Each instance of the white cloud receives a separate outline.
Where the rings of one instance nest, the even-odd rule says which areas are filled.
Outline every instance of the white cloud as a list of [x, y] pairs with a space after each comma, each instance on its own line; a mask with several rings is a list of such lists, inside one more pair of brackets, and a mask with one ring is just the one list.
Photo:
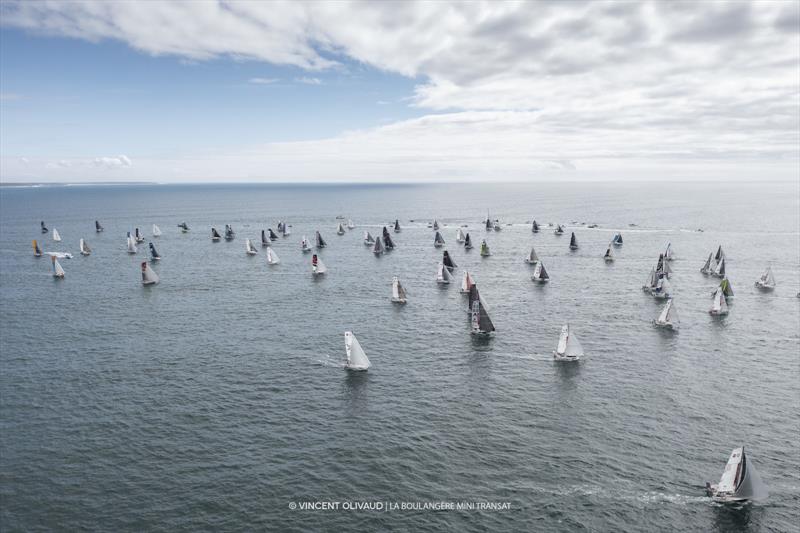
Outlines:
[[[168, 54], [196, 61], [222, 56], [296, 66], [311, 71], [333, 68], [347, 60], [420, 80], [410, 103], [432, 115], [314, 142], [276, 144], [210, 161], [206, 156], [174, 165], [202, 175], [227, 165], [239, 165], [234, 175], [260, 176], [259, 166], [275, 164], [285, 175], [310, 177], [340, 173], [408, 176], [457, 174], [502, 176], [498, 168], [523, 177], [527, 171], [582, 173], [599, 168], [654, 169], [700, 167], [722, 175], [739, 162], [741, 170], [757, 163], [779, 165], [785, 175], [797, 172], [800, 140], [800, 3], [767, 0], [752, 2], [461, 2], [256, 2], [242, 1], [149, 2], [84, 0], [69, 3], [12, 1], [1, 4], [4, 24], [95, 41], [114, 38], [153, 55]], [[320, 77], [295, 77], [297, 83], [322, 84]]]
[[132, 162], [127, 156], [123, 155], [112, 157], [98, 157], [93, 160], [93, 165], [109, 168], [115, 168], [128, 167], [132, 166]]
[[255, 77], [248, 79], [249, 83], [253, 84], [257, 84], [266, 85], [273, 84], [281, 81], [280, 78], [271, 78]]

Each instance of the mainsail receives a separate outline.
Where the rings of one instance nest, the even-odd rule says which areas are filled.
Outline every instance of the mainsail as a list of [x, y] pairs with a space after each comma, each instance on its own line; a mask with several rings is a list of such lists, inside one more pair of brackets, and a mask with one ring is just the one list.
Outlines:
[[351, 219], [348, 219], [347, 225], [347, 229], [354, 229], [355, 227], [355, 225]]
[[177, 227], [181, 228], [182, 233], [185, 233], [189, 231], [189, 228], [185, 221], [181, 223], [177, 225], [179, 226]]
[[489, 247], [485, 240], [483, 240], [481, 244], [480, 251], [480, 255], [484, 257], [491, 255], [490, 252]]
[[155, 284], [159, 282], [159, 278], [155, 272], [151, 269], [148, 263], [145, 261], [141, 263], [142, 281], [142, 285], [150, 285]]
[[540, 229], [538, 224], [536, 220], [534, 219], [532, 223], [532, 232], [534, 233], [538, 233]]
[[576, 360], [584, 355], [583, 349], [576, 335], [572, 333], [569, 324], [565, 324], [562, 328], [557, 347], [554, 353], [554, 358], [562, 360]]
[[128, 253], [133, 254], [137, 253], [137, 249], [134, 238], [131, 235], [129, 231], [127, 234], [127, 249]]
[[768, 266], [764, 273], [760, 277], [755, 283], [755, 286], [762, 289], [774, 289], [776, 285], [776, 281], [774, 275], [772, 271], [771, 266]]
[[733, 450], [729, 458], [720, 480], [716, 486], [711, 486], [711, 497], [718, 501], [731, 501], [762, 500], [769, 496], [769, 492], [760, 477], [753, 463], [746, 454], [743, 447]]
[[319, 231], [316, 231], [316, 236], [315, 234], [316, 240], [316, 247], [318, 248], [322, 248], [326, 246], [326, 244]]
[[153, 242], [149, 243], [149, 248], [151, 256], [151, 260], [156, 261], [156, 260], [160, 260], [161, 258], [156, 249], [153, 243], [151, 243]]
[[396, 218], [394, 225], [394, 231], [395, 233], [399, 233], [401, 230], [401, 228], [399, 224], [399, 220], [397, 219]]
[[394, 276], [392, 280], [392, 301], [398, 303], [406, 303], [406, 293], [397, 276]]
[[533, 281], [543, 283], [549, 281], [549, 275], [546, 270], [542, 262], [540, 261], [536, 263], [536, 265], [532, 278]]
[[555, 236], [556, 235], [563, 235], [564, 231], [564, 228], [559, 223], [554, 231]]
[[440, 247], [444, 245], [445, 241], [439, 231], [436, 231], [435, 235], [434, 244], [435, 247]]
[[482, 299], [479, 297], [471, 303], [471, 333], [478, 335], [488, 335], [496, 330], [488, 314], [486, 306]]
[[59, 233], [57, 229], [54, 228], [53, 231], [52, 236], [54, 241], [60, 242], [62, 240]]
[[657, 326], [665, 327], [673, 329], [677, 329], [680, 323], [676, 309], [674, 305], [674, 301], [671, 297], [664, 306], [655, 322]]
[[375, 255], [379, 255], [384, 253], [384, 247], [382, 243], [381, 237], [376, 237], [374, 242], [373, 249], [374, 250], [372, 250]]
[[269, 240], [272, 241], [278, 240], [278, 235], [270, 228], [268, 228], [269, 236]]
[[36, 257], [40, 257], [42, 256], [42, 252], [38, 244], [37, 240], [34, 239], [32, 242], [32, 246], [34, 251], [34, 256]]
[[712, 315], [726, 315], [728, 312], [728, 308], [726, 298], [721, 287], [718, 287], [714, 294], [712, 306], [709, 312]]
[[452, 278], [450, 271], [445, 267], [443, 263], [439, 263], [437, 271], [437, 275], [436, 279], [437, 283], [444, 284], [449, 284]]
[[43, 234], [48, 232], [48, 229], [43, 221], [40, 222], [41, 233], [43, 233]]
[[667, 278], [665, 276], [658, 279], [655, 287], [651, 291], [651, 293], [654, 297], [662, 299], [671, 297], [671, 287]]
[[446, 249], [443, 253], [443, 258], [442, 262], [447, 269], [451, 272], [456, 268], [457, 268], [457, 266], [450, 256], [447, 250]]
[[257, 251], [248, 237], [246, 240], [246, 253], [249, 255], [256, 255]]
[[465, 239], [465, 235], [462, 229], [458, 227], [456, 235], [456, 242], [461, 243], [463, 243]]
[[162, 235], [162, 233], [159, 227], [155, 224], [153, 224], [152, 227], [152, 233], [154, 237], [158, 237]]
[[383, 237], [385, 249], [388, 251], [394, 249], [394, 243], [387, 228], [384, 225], [383, 230]]
[[345, 234], [345, 230], [341, 222], [339, 222], [337, 228], [337, 234], [339, 235], [343, 235]]
[[733, 298], [734, 294], [731, 284], [727, 278], [723, 278], [720, 283], [719, 287], [722, 289], [723, 293], [726, 298]]
[[316, 253], [312, 257], [312, 274], [317, 275], [321, 275], [326, 273], [327, 269], [322, 260]]
[[266, 249], [266, 260], [268, 264], [272, 265], [276, 265], [280, 263], [280, 260], [277, 255], [269, 245]]
[[346, 360], [345, 367], [350, 370], [365, 371], [372, 366], [359, 342], [355, 336], [351, 331], [346, 331], [345, 334]]
[[700, 272], [706, 275], [711, 274], [709, 273], [713, 272], [714, 266], [712, 266], [712, 264], [714, 253], [712, 252], [708, 254], [708, 258], [702, 268], [701, 266]]
[[99, 222], [99, 221], [96, 220], [95, 223], [96, 231], [97, 233], [102, 232], [104, 228], [103, 227]]
[[82, 237], [79, 242], [79, 246], [80, 252], [82, 255], [86, 256], [90, 255], [91, 251], [90, 247], [88, 245]]
[[668, 261], [672, 261], [673, 259], [673, 251], [671, 247], [671, 242], [668, 242], [665, 249], [664, 256], [665, 260]]
[[144, 237], [143, 236], [140, 232], [138, 227], [136, 227], [135, 230], [135, 237], [136, 243], [140, 243], [144, 241]]
[[370, 231], [364, 231], [364, 235], [363, 239], [365, 245], [370, 246], [374, 244], [374, 239], [369, 232]]
[[310, 243], [305, 235], [303, 235], [301, 242], [301, 249], [303, 252], [307, 252], [311, 251]]
[[623, 243], [623, 239], [621, 233], [616, 233], [618, 234], [615, 234], [612, 240], [612, 243], [616, 246], [621, 246]]
[[226, 224], [225, 233], [225, 239], [230, 241], [234, 239], [235, 233], [233, 230], [231, 225]]
[[212, 227], [211, 232], [212, 237], [212, 241], [219, 241], [221, 237], [216, 228]]
[[463, 275], [462, 280], [460, 292], [463, 294], [469, 294], [471, 287], [475, 284], [471, 276], [468, 271], [465, 271]]
[[609, 246], [606, 251], [604, 255], [604, 259], [606, 262], [610, 262], [614, 261], [614, 257], [611, 246]]
[[569, 249], [574, 250], [578, 249], [578, 244], [577, 239], [574, 232], [572, 232], [570, 242]]
[[433, 229], [435, 230], [439, 230], [439, 225], [438, 220], [434, 219], [432, 226]]
[[54, 277], [61, 278], [65, 278], [65, 272], [58, 261], [55, 256], [51, 256], [52, 263], [53, 267], [53, 273]]
[[469, 233], [467, 233], [465, 237], [464, 243], [465, 249], [470, 249], [472, 248], [472, 244], [471, 239]]
[[525, 259], [525, 262], [529, 264], [535, 264], [539, 262], [539, 259], [537, 254], [534, 248], [532, 247], [529, 254]]
[[725, 266], [726, 260], [724, 256], [723, 256], [719, 263], [717, 265], [713, 273], [715, 277], [724, 278], [726, 274], [726, 270]]
[[281, 224], [281, 226], [280, 230], [283, 237], [288, 237], [291, 233], [290, 227], [287, 222], [283, 221]]

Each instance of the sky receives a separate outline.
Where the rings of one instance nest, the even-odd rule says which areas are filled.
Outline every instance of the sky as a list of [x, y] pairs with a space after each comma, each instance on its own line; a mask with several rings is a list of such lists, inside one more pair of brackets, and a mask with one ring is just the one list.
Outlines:
[[113, 1], [0, 1], [0, 177], [1, 181], [310, 182], [396, 182], [600, 180], [800, 180], [800, 4], [797, 0], [634, 2], [617, 1], [461, 2], [397, 2]]

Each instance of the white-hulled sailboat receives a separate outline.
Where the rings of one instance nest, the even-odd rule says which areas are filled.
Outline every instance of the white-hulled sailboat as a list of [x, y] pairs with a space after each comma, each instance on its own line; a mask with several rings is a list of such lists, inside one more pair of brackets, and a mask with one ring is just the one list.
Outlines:
[[278, 240], [279, 237], [278, 236], [272, 229], [273, 228], [268, 228], [269, 239], [270, 241], [274, 241]]
[[641, 287], [643, 291], [648, 292], [652, 291], [656, 287], [659, 277], [656, 272], [655, 268], [651, 268], [650, 275], [649, 273], [648, 279], [645, 284]]
[[473, 289], [476, 293], [476, 297], [471, 302], [470, 314], [471, 334], [485, 337], [491, 335], [495, 330], [493, 323], [488, 314], [487, 306], [480, 296], [477, 292], [477, 287], [473, 284]]
[[291, 227], [286, 221], [282, 221], [282, 224], [280, 229], [281, 233], [284, 238], [289, 236], [290, 234], [291, 236]]
[[460, 291], [463, 294], [469, 294], [471, 287], [475, 284], [469, 272], [465, 271], [463, 275], [462, 280]]
[[152, 233], [153, 237], [158, 237], [162, 235], [162, 233], [159, 227], [155, 224], [153, 224], [152, 227]]
[[91, 249], [82, 237], [79, 241], [79, 247], [81, 255], [87, 256], [91, 254]]
[[540, 230], [540, 228], [536, 220], [534, 219], [532, 223], [532, 232], [534, 233], [538, 233]]
[[245, 242], [246, 246], [246, 254], [251, 255], [255, 255], [258, 253], [256, 249], [253, 245], [251, 240], [248, 237]]
[[337, 229], [336, 231], [337, 235], [343, 235], [345, 234], [345, 230], [341, 222], [339, 223], [338, 224]]
[[272, 265], [276, 265], [280, 263], [280, 260], [277, 255], [273, 250], [271, 246], [266, 247], [266, 260], [267, 264]]
[[728, 314], [728, 307], [725, 295], [722, 288], [718, 287], [714, 294], [712, 306], [709, 310], [709, 314], [713, 316], [723, 316]]
[[159, 278], [155, 272], [151, 269], [148, 263], [145, 261], [141, 263], [142, 283], [144, 285], [151, 285], [159, 283]]
[[674, 299], [670, 298], [663, 307], [657, 319], [656, 318], [653, 322], [655, 326], [671, 330], [678, 330], [680, 322], [678, 316], [677, 311], [674, 305]]
[[451, 282], [452, 276], [449, 270], [445, 267], [443, 263], [439, 263], [437, 271], [436, 281], [440, 284], [448, 284]]
[[347, 229], [350, 230], [354, 229], [355, 227], [355, 225], [351, 219], [348, 219], [347, 224]]
[[714, 253], [710, 252], [706, 261], [702, 268], [701, 266], [700, 272], [705, 275], [709, 275], [715, 270], [716, 264], [714, 260]]
[[306, 236], [304, 234], [301, 240], [301, 252], [306, 253], [311, 251], [311, 247], [309, 242]]
[[550, 278], [542, 262], [541, 261], [537, 262], [531, 278], [534, 282], [540, 283], [544, 283], [549, 282]]
[[576, 335], [572, 333], [569, 324], [565, 324], [562, 328], [556, 350], [553, 353], [555, 360], [562, 361], [575, 361], [584, 356], [584, 351]]
[[656, 285], [651, 291], [651, 295], [659, 299], [664, 299], [671, 298], [672, 294], [670, 285], [668, 280], [664, 275], [657, 280]]
[[376, 237], [374, 242], [372, 252], [376, 255], [380, 255], [384, 253], [384, 248], [381, 237], [379, 236], [377, 237]]
[[773, 290], [776, 286], [776, 282], [770, 265], [766, 270], [755, 283], [755, 287], [764, 290]]
[[674, 253], [671, 247], [671, 242], [668, 242], [665, 249], [664, 255], [664, 259], [667, 261], [672, 261], [674, 258]]
[[465, 239], [465, 235], [462, 229], [458, 227], [456, 235], [456, 242], [459, 243], [463, 243]]
[[440, 227], [438, 222], [435, 218], [431, 226], [433, 230], [438, 231]]
[[151, 242], [147, 244], [149, 244], [149, 249], [150, 253], [151, 261], [157, 261], [161, 259], [160, 255], [157, 251], [153, 243]]
[[262, 229], [261, 232], [261, 243], [262, 247], [264, 247], [269, 246], [270, 242], [269, 238], [267, 236], [266, 231]]
[[612, 262], [616, 259], [615, 258], [613, 254], [611, 245], [609, 245], [603, 257], [605, 262], [610, 263], [608, 262]]
[[722, 290], [724, 296], [725, 296], [726, 300], [734, 297], [734, 293], [730, 282], [727, 277], [722, 279], [719, 286]]
[[445, 243], [445, 241], [439, 231], [436, 231], [435, 236], [434, 243], [434, 247], [438, 248], [443, 246]]
[[33, 251], [33, 255], [36, 257], [41, 257], [42, 255], [42, 251], [38, 244], [37, 240], [35, 238], [32, 242]]
[[144, 242], [144, 238], [140, 231], [138, 227], [136, 227], [135, 230], [134, 237], [137, 244]]
[[127, 237], [127, 252], [130, 254], [135, 254], [139, 251], [138, 250], [136, 246], [135, 240], [130, 233], [131, 232], [128, 232]]
[[364, 231], [363, 240], [365, 246], [373, 246], [375, 241], [375, 240], [371, 235], [369, 231]]
[[51, 259], [53, 267], [53, 276], [57, 278], [65, 278], [65, 272], [55, 256], [51, 256]]
[[221, 237], [215, 227], [212, 227], [211, 232], [211, 239], [214, 243], [220, 241]]
[[447, 269], [452, 273], [455, 268], [457, 268], [457, 264], [453, 261], [447, 250], [446, 249], [443, 253], [443, 257], [442, 262]]
[[480, 255], [483, 257], [487, 257], [491, 255], [491, 253], [488, 245], [485, 240], [482, 240], [482, 242], [480, 248]]
[[707, 482], [706, 487], [707, 494], [714, 500], [718, 502], [739, 502], [752, 500], [756, 501], [766, 499], [769, 494], [768, 489], [761, 479], [751, 459], [745, 453], [743, 446], [732, 451], [719, 482], [715, 485]]
[[394, 223], [393, 230], [396, 234], [397, 233], [401, 232], [401, 228], [399, 223], [399, 219], [396, 219]]
[[622, 246], [623, 242], [623, 239], [621, 233], [616, 233], [612, 239], [612, 244], [615, 246]]
[[473, 246], [471, 240], [469, 233], [465, 234], [464, 246], [466, 250], [472, 249]]
[[56, 228], [53, 228], [52, 236], [54, 241], [59, 242], [62, 240], [58, 231]]
[[235, 237], [235, 233], [231, 225], [227, 224], [226, 223], [225, 232], [225, 237], [224, 235], [225, 240], [230, 241], [234, 239]]
[[366, 371], [372, 366], [359, 342], [355, 336], [351, 331], [345, 331], [346, 362], [344, 366], [346, 370], [361, 371]]
[[722, 257], [713, 272], [713, 275], [720, 278], [724, 278], [726, 275], [726, 261], [725, 257]]
[[538, 263], [539, 262], [539, 258], [534, 248], [532, 247], [529, 254], [525, 259], [525, 263], [534, 265]]
[[404, 288], [401, 284], [398, 277], [394, 276], [392, 280], [392, 294], [391, 301], [395, 303], [404, 304], [406, 303], [406, 292]]
[[563, 235], [565, 231], [562, 225], [558, 224], [555, 230], [554, 229], [554, 234], [558, 236]]
[[326, 243], [322, 237], [319, 231], [316, 231], [315, 235], [316, 245], [317, 249], [326, 247]]
[[576, 250], [579, 248], [577, 239], [574, 232], [572, 232], [569, 247], [570, 250]]
[[495, 220], [493, 224], [493, 227], [494, 231], [501, 231], [502, 228], [500, 223], [499, 220]]
[[316, 253], [312, 257], [312, 273], [314, 276], [318, 276], [326, 274], [327, 269], [322, 260]]

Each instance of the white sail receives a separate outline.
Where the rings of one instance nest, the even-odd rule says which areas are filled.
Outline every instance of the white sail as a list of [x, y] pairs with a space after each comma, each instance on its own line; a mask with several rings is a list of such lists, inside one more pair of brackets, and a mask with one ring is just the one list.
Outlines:
[[658, 326], [674, 329], [678, 329], [680, 323], [673, 299], [669, 299], [662, 309], [658, 317], [654, 323]]
[[762, 481], [752, 461], [741, 447], [733, 450], [727, 462], [719, 483], [710, 487], [712, 499], [719, 501], [732, 501], [761, 500], [768, 497], [769, 491]]
[[432, 226], [432, 229], [437, 230], [439, 230], [440, 226], [439, 225], [438, 220], [434, 219]]
[[365, 371], [372, 366], [359, 342], [353, 333], [349, 331], [345, 332], [346, 361], [345, 368], [352, 370]]
[[246, 246], [246, 253], [250, 255], [256, 255], [257, 251], [248, 237], [245, 242]]
[[61, 278], [65, 277], [65, 272], [58, 261], [56, 257], [51, 256], [53, 267], [53, 273], [54, 277]]
[[654, 297], [663, 299], [671, 297], [671, 285], [666, 277], [662, 277], [658, 279], [655, 287], [651, 292]]
[[380, 236], [379, 236], [375, 238], [373, 249], [373, 253], [377, 255], [384, 253], [384, 247]]
[[702, 268], [701, 267], [700, 272], [706, 275], [710, 274], [713, 270], [714, 266], [712, 266], [713, 256], [713, 252], [711, 252]]
[[456, 235], [456, 242], [461, 243], [463, 243], [465, 239], [465, 235], [462, 229], [458, 227]]
[[463, 294], [468, 294], [470, 291], [470, 287], [475, 283], [467, 270], [463, 274], [460, 292]]
[[347, 226], [348, 229], [354, 229], [355, 227], [355, 225], [351, 219], [348, 219]]
[[159, 282], [159, 278], [156, 273], [152, 270], [147, 262], [141, 262], [142, 280], [142, 285], [148, 285], [155, 284]]
[[398, 277], [394, 275], [392, 282], [392, 296], [391, 301], [398, 303], [406, 303], [406, 295], [405, 291], [400, 282]]
[[664, 253], [664, 259], [667, 261], [671, 261], [675, 258], [673, 256], [673, 251], [671, 247], [671, 242], [668, 242]]
[[135, 239], [129, 234], [127, 238], [127, 249], [128, 253], [133, 254], [137, 253], [138, 250], [135, 243]]
[[309, 242], [306, 236], [304, 234], [301, 241], [301, 249], [303, 252], [307, 252], [311, 251], [311, 247]]
[[576, 335], [571, 330], [569, 324], [565, 324], [562, 328], [557, 348], [554, 352], [554, 358], [562, 360], [576, 360], [584, 355], [583, 349]]
[[266, 259], [268, 264], [272, 265], [276, 265], [280, 263], [280, 260], [277, 255], [269, 245], [266, 249]]
[[718, 262], [713, 272], [714, 276], [722, 278], [725, 277], [726, 271], [726, 264], [725, 266], [726, 261], [724, 257]]
[[59, 233], [57, 229], [53, 228], [52, 234], [53, 240], [59, 242], [62, 240]]
[[152, 233], [154, 237], [158, 237], [162, 235], [162, 233], [159, 227], [155, 224], [153, 224], [152, 227]]
[[526, 257], [525, 262], [529, 264], [535, 264], [539, 262], [539, 259], [534, 248], [532, 247], [528, 256]]
[[79, 246], [80, 252], [82, 255], [86, 256], [90, 255], [91, 251], [91, 250], [82, 237], [79, 242]]
[[712, 306], [709, 312], [712, 315], [726, 315], [728, 312], [728, 308], [725, 296], [721, 287], [718, 287], [714, 294]]
[[370, 246], [374, 244], [374, 239], [369, 232], [370, 231], [364, 231], [364, 235], [363, 237], [364, 243], [365, 245]]
[[345, 230], [341, 222], [340, 222], [337, 227], [337, 234], [339, 235], [343, 235], [345, 232]]
[[442, 284], [449, 284], [452, 278], [452, 276], [449, 271], [444, 265], [443, 263], [439, 263], [437, 273], [436, 282]]
[[542, 262], [537, 262], [531, 280], [538, 282], [546, 282], [549, 280], [549, 276]]
[[322, 275], [326, 273], [327, 269], [321, 258], [317, 255], [317, 261], [316, 265], [312, 264], [312, 273], [315, 275]]
[[776, 283], [771, 267], [772, 266], [768, 266], [765, 272], [761, 276], [755, 283], [755, 286], [762, 289], [775, 289]]

